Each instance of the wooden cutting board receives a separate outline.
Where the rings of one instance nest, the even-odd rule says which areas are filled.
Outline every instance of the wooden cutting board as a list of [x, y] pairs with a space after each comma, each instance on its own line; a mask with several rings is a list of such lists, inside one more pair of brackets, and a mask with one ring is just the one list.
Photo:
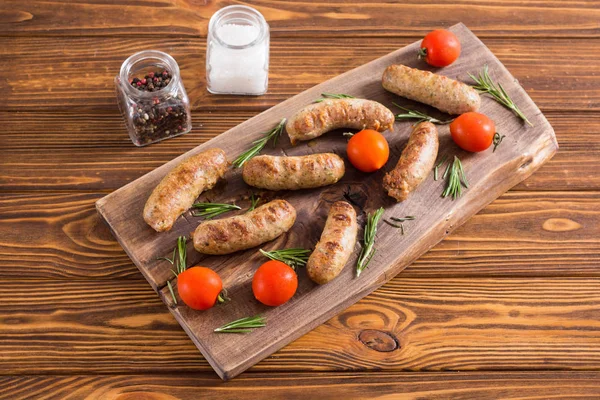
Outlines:
[[[301, 268], [298, 272], [299, 288], [293, 299], [277, 309], [263, 306], [254, 299], [251, 290], [251, 279], [256, 268], [266, 260], [254, 249], [227, 256], [208, 256], [197, 254], [188, 241], [188, 265], [200, 264], [215, 269], [221, 276], [232, 301], [203, 312], [191, 310], [180, 301], [175, 305], [166, 284], [168, 279], [176, 287], [170, 264], [156, 258], [171, 256], [177, 236], [190, 234], [202, 221], [188, 212], [180, 218], [170, 232], [156, 233], [142, 220], [142, 209], [150, 193], [167, 172], [189, 155], [214, 147], [224, 148], [230, 161], [248, 148], [250, 143], [279, 122], [320, 97], [321, 92], [344, 93], [381, 102], [395, 112], [394, 102], [440, 117], [445, 117], [432, 108], [400, 98], [385, 91], [381, 85], [381, 74], [388, 65], [398, 63], [422, 69], [435, 70], [416, 58], [419, 41], [305, 91], [199, 146], [98, 201], [97, 209], [110, 226], [116, 238], [217, 373], [224, 379], [232, 378], [367, 295], [392, 278], [451, 232], [492, 201], [534, 172], [558, 150], [553, 128], [516, 80], [482, 42], [461, 23], [450, 28], [461, 40], [462, 54], [456, 63], [437, 72], [469, 83], [467, 72], [477, 73], [487, 63], [492, 77], [503, 84], [506, 90], [534, 125], [530, 127], [487, 96], [483, 96], [481, 110], [496, 122], [497, 131], [507, 136], [494, 154], [491, 149], [476, 155], [462, 151], [451, 140], [447, 126], [440, 127], [440, 157], [457, 155], [462, 161], [470, 186], [459, 199], [440, 198], [446, 181], [434, 181], [432, 173], [406, 202], [397, 204], [384, 193], [381, 184], [384, 173], [394, 168], [410, 132], [411, 122], [397, 122], [393, 132], [385, 132], [390, 145], [390, 160], [381, 172], [366, 174], [355, 170], [347, 161], [346, 176], [334, 186], [311, 190], [270, 193], [254, 190], [264, 199], [285, 198], [297, 209], [297, 221], [289, 233], [261, 247], [268, 249], [295, 247], [312, 248], [319, 238], [331, 203], [349, 196], [355, 203], [361, 226], [366, 214], [382, 206], [386, 209], [384, 217], [414, 215], [416, 220], [405, 223], [406, 234], [384, 223], [380, 223], [376, 243], [377, 253], [359, 279], [354, 277], [354, 266], [361, 247], [358, 243], [351, 259], [339, 277], [322, 287], [312, 283]], [[346, 140], [338, 130], [293, 147], [285, 135], [274, 148], [268, 146], [263, 153], [278, 155], [299, 155], [332, 151], [345, 158]], [[222, 183], [212, 190], [201, 195], [200, 201], [234, 202], [244, 208], [248, 208], [251, 189], [241, 180], [241, 169], [231, 169]], [[245, 334], [215, 334], [213, 329], [236, 319], [261, 314], [267, 318], [267, 327]]]

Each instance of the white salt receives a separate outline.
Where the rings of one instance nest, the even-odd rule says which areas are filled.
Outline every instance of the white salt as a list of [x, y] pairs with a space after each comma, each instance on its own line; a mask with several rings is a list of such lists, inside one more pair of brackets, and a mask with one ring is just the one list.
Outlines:
[[218, 28], [217, 32], [217, 36], [224, 42], [229, 45], [240, 46], [246, 45], [252, 42], [258, 37], [259, 31], [257, 27], [250, 25], [226, 24]]

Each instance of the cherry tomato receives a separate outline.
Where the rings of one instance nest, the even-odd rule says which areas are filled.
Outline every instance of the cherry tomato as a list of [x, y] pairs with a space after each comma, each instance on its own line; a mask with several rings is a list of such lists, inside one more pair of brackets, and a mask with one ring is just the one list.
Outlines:
[[205, 310], [214, 306], [223, 288], [222, 281], [218, 274], [214, 271], [205, 267], [197, 266], [186, 270], [178, 275], [177, 282], [177, 287], [179, 295], [186, 305], [195, 310]]
[[257, 270], [254, 275], [252, 283], [252, 288], [255, 298], [262, 303], [269, 306], [278, 306], [286, 302], [293, 297], [297, 289], [298, 283], [297, 276], [294, 270], [286, 264], [279, 261], [271, 260], [261, 265]]
[[366, 172], [373, 172], [379, 169], [385, 165], [389, 156], [389, 149], [388, 142], [382, 134], [374, 130], [369, 129], [365, 129], [352, 136], [347, 145], [347, 154], [352, 165], [361, 171]]
[[444, 67], [450, 65], [459, 57], [461, 50], [461, 44], [457, 37], [450, 31], [439, 29], [431, 32], [426, 35], [421, 44], [421, 49], [419, 54], [425, 57], [425, 61], [430, 65], [436, 67]]
[[457, 117], [450, 125], [451, 136], [456, 144], [463, 149], [472, 152], [478, 152], [483, 151], [491, 146], [495, 132], [495, 125], [493, 121], [485, 115], [477, 112], [468, 112]]

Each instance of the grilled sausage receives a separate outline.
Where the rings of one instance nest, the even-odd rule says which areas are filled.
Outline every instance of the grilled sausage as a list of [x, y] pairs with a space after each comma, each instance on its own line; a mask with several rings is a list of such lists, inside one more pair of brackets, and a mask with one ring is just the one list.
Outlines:
[[193, 234], [194, 248], [199, 252], [204, 254], [221, 255], [251, 248], [272, 240], [289, 230], [294, 224], [296, 217], [296, 212], [293, 206], [285, 200], [274, 200], [255, 209], [245, 214], [217, 220], [207, 221], [198, 226]]
[[393, 129], [394, 117], [393, 113], [380, 103], [370, 100], [350, 98], [342, 99], [327, 99], [321, 102], [308, 105], [290, 118], [286, 125], [286, 130], [292, 143], [313, 139], [329, 131], [340, 128], [361, 129], [372, 129], [382, 132], [388, 129]]
[[324, 153], [302, 156], [283, 157], [264, 155], [255, 157], [245, 163], [243, 169], [243, 179], [248, 185], [269, 190], [291, 190], [313, 188], [334, 184], [343, 177], [345, 170], [344, 161], [338, 155], [331, 153]]
[[174, 168], [165, 176], [151, 194], [146, 203], [143, 212], [143, 219], [157, 232], [167, 231], [171, 229], [177, 218], [191, 207], [196, 198], [204, 191], [212, 188], [216, 183], [226, 172], [228, 164], [224, 150], [213, 148], [193, 156], [189, 157]]
[[335, 278], [341, 271], [352, 254], [356, 242], [358, 227], [356, 213], [354, 209], [349, 203], [342, 201], [338, 201], [331, 206], [326, 223], [319, 242], [317, 244], [307, 263], [307, 272], [310, 279], [319, 284], [323, 284], [328, 282]]
[[411, 68], [403, 65], [392, 65], [386, 68], [382, 78], [382, 84], [385, 89], [400, 96], [429, 105], [449, 114], [461, 114], [472, 111], [477, 111], [480, 106], [481, 100], [477, 91], [470, 86], [447, 77], [429, 72]]
[[390, 172], [384, 176], [383, 183], [384, 189], [388, 190], [388, 195], [394, 198], [399, 202], [404, 201], [413, 190], [425, 179], [432, 169], [436, 160], [439, 146], [438, 133], [435, 125], [429, 122], [421, 122], [415, 126], [395, 168]]

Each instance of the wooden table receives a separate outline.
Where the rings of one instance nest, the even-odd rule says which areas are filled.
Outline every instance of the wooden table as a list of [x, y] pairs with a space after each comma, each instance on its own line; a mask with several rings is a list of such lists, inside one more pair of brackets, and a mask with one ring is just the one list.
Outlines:
[[[192, 0], [104, 1], [67, 1], [4, 0], [0, 5], [0, 69], [3, 94], [0, 104], [0, 361], [0, 399], [143, 399], [366, 398], [395, 394], [409, 398], [598, 398], [600, 394], [600, 57], [600, 2], [450, 0], [387, 2], [252, 1], [271, 24], [271, 64], [269, 94], [258, 98], [213, 96], [205, 90], [204, 55], [208, 19], [216, 10], [233, 2]], [[560, 146], [558, 155], [531, 177], [500, 198], [381, 289], [230, 382], [222, 383], [111, 235], [94, 210], [94, 201], [210, 138], [301, 91], [422, 37], [429, 30], [462, 21], [473, 30], [517, 77], [554, 126]], [[192, 133], [145, 148], [135, 148], [129, 140], [116, 105], [112, 80], [126, 56], [148, 47], [165, 51], [177, 58], [194, 108]]]

